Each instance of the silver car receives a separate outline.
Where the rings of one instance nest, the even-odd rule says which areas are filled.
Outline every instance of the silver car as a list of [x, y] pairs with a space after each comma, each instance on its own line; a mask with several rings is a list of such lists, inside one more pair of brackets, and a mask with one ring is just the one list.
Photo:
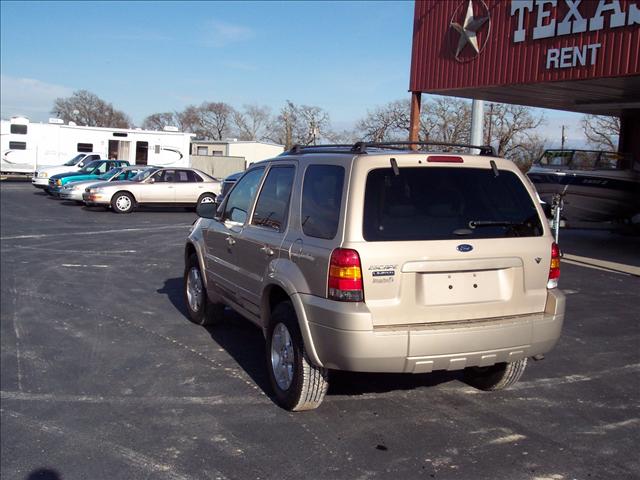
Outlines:
[[117, 167], [112, 169], [94, 179], [72, 182], [62, 187], [60, 194], [60, 198], [64, 200], [70, 200], [75, 201], [81, 204], [84, 202], [83, 195], [86, 189], [92, 185], [98, 183], [130, 180], [143, 171], [154, 167], [146, 166], [135, 166]]
[[143, 205], [194, 206], [200, 203], [213, 203], [220, 193], [221, 182], [201, 171], [190, 168], [159, 168], [155, 167], [144, 171], [128, 181], [104, 182], [92, 185], [84, 190], [83, 199], [88, 206], [100, 206], [111, 207], [115, 213], [130, 213], [138, 206]]

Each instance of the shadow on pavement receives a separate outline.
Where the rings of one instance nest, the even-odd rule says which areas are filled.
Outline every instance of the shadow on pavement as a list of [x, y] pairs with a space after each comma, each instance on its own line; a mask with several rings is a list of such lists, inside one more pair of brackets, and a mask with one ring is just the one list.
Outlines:
[[25, 480], [62, 480], [62, 476], [56, 471], [52, 469], [48, 468], [39, 468], [29, 473]]
[[[227, 352], [263, 391], [267, 395], [273, 399], [266, 366], [265, 342], [261, 330], [233, 310], [227, 308], [222, 322], [218, 325], [204, 327], [216, 343]], [[407, 390], [433, 386], [462, 379], [462, 372], [440, 372], [421, 374], [368, 373], [332, 371], [328, 395], [342, 395], [353, 396], [371, 393], [383, 393], [392, 391]], [[158, 293], [166, 294], [171, 302], [188, 322], [189, 316], [183, 297], [183, 278], [167, 279], [162, 289], [157, 290]]]

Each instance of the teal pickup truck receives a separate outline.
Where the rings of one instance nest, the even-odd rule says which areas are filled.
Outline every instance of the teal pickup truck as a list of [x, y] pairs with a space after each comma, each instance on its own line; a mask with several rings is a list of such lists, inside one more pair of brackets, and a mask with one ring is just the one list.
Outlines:
[[63, 186], [68, 183], [71, 182], [96, 179], [97, 182], [101, 179], [97, 178], [113, 168], [129, 166], [129, 162], [122, 160], [94, 160], [89, 163], [79, 171], [73, 172], [68, 172], [55, 175], [49, 178], [47, 192], [52, 195], [58, 197]]

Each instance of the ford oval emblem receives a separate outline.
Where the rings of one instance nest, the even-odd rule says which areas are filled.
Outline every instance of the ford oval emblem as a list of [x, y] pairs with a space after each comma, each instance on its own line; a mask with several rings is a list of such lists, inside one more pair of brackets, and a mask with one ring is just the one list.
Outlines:
[[456, 247], [458, 251], [463, 252], [469, 252], [473, 250], [473, 246], [468, 244], [461, 244]]

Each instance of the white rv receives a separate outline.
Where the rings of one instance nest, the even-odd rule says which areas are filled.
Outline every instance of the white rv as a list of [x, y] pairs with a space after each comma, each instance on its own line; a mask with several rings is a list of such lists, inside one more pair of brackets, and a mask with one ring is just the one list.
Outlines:
[[68, 126], [58, 119], [50, 119], [48, 123], [33, 123], [24, 117], [13, 117], [10, 121], [2, 120], [0, 126], [1, 173], [33, 173], [38, 167], [60, 165], [68, 161], [79, 153], [90, 152], [100, 153], [101, 158], [116, 158], [120, 160], [127, 160], [130, 164], [189, 167], [190, 142], [193, 134], [180, 132], [174, 127], [167, 127], [162, 131], [78, 126], [71, 122]]

